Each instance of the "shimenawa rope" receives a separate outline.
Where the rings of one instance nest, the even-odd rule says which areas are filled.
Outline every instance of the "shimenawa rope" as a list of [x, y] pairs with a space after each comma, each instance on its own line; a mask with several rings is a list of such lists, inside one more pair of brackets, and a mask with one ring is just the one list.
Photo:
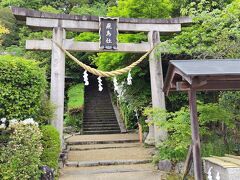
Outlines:
[[66, 53], [68, 57], [74, 61], [84, 69], [89, 72], [97, 76], [104, 77], [113, 77], [119, 75], [121, 75], [128, 72], [133, 68], [143, 61], [155, 48], [157, 46], [155, 46], [152, 48], [140, 58], [139, 59], [128, 66], [127, 66], [124, 68], [117, 70], [110, 71], [110, 72], [98, 70], [87, 65], [83, 63], [73, 56], [73, 55], [63, 48], [63, 47], [53, 40], [52, 40], [62, 51]]

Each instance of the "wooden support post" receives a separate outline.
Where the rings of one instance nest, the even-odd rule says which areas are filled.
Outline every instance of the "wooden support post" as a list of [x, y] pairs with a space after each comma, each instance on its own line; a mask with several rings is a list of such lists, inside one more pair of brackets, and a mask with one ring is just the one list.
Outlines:
[[[61, 141], [63, 142], [63, 125], [64, 105], [64, 95], [65, 75], [65, 55], [64, 53], [56, 44], [52, 43], [52, 49], [51, 70], [51, 84], [50, 97], [51, 101], [56, 107], [56, 108], [52, 122], [51, 122], [53, 126], [57, 128], [58, 132], [59, 132]], [[58, 27], [53, 29], [53, 40], [59, 44], [60, 45], [62, 45], [65, 38], [65, 30], [62, 28]]]
[[202, 164], [200, 150], [200, 144], [199, 127], [197, 113], [196, 94], [196, 90], [192, 88], [188, 91], [189, 100], [190, 114], [191, 122], [192, 138], [193, 148], [192, 146], [193, 156], [194, 170], [194, 174], [195, 180], [201, 180], [203, 179], [202, 172]]
[[[165, 96], [163, 91], [163, 79], [162, 66], [161, 55], [156, 53], [156, 51], [154, 51], [150, 54], [149, 58], [150, 76], [151, 80], [151, 84], [152, 104], [153, 108], [155, 107], [165, 109]], [[155, 125], [153, 125], [149, 127], [149, 132], [146, 143], [151, 144], [157, 143], [166, 139], [167, 135], [167, 132], [163, 129], [161, 129]], [[155, 31], [151, 31], [148, 35], [148, 41], [150, 44], [151, 48], [160, 42], [160, 36], [159, 32]]]
[[188, 153], [186, 159], [184, 166], [183, 173], [183, 178], [181, 179], [185, 180], [187, 175], [188, 175], [192, 165], [193, 160], [192, 145], [192, 143], [189, 147]]

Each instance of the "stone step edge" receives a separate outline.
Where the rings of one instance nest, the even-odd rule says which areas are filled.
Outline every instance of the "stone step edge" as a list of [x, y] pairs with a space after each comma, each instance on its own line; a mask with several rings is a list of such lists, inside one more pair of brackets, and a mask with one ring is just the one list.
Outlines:
[[131, 146], [120, 146], [116, 147], [118, 146], [103, 147], [98, 147], [86, 148], [72, 147], [69, 148], [70, 151], [86, 151], [93, 150], [108, 149], [113, 149], [128, 148], [139, 147], [139, 145], [133, 145]]
[[122, 165], [139, 164], [146, 164], [151, 162], [151, 160], [149, 159], [145, 159], [141, 160], [109, 160], [93, 161], [80, 161], [82, 162], [74, 161], [67, 161], [65, 165], [69, 167], [86, 167], [101, 166], [118, 165]]
[[81, 141], [67, 142], [67, 145], [80, 145], [95, 144], [107, 144], [122, 143], [132, 143], [139, 142], [139, 140], [137, 139], [132, 140], [126, 139], [123, 139], [119, 140], [112, 140], [96, 141]]

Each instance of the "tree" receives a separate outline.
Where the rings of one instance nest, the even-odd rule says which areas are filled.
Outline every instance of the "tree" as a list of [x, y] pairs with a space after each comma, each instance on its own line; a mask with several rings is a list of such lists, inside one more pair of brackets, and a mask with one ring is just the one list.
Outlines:
[[3, 0], [0, 2], [0, 6], [3, 7], [15, 6], [20, 7], [29, 8], [38, 9], [41, 5], [41, 1], [43, 0], [32, 0], [28, 1], [24, 0]]
[[109, 8], [108, 12], [108, 16], [113, 16], [118, 17], [118, 16], [122, 17], [126, 17], [150, 18], [159, 18], [170, 17], [170, 16], [172, 9], [172, 5], [170, 2], [170, 0], [150, 0], [146, 1], [132, 0], [119, 0], [117, 6], [113, 6]]
[[223, 10], [215, 9], [211, 11], [211, 9], [200, 12], [197, 10], [190, 10], [193, 17], [194, 24], [190, 27], [184, 28], [180, 35], [176, 36], [172, 39], [161, 44], [161, 46], [169, 50], [171, 54], [186, 54], [191, 56], [194, 58], [201, 58], [205, 59], [214, 58], [238, 58], [240, 53], [240, 33], [239, 29], [240, 19], [240, 14], [239, 10], [240, 6], [240, 0], [234, 0], [231, 4], [227, 5]]

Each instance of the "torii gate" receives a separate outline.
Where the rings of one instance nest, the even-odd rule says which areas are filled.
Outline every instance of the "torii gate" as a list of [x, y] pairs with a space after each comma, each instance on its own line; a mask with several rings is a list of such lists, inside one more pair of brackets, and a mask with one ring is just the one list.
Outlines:
[[[57, 14], [47, 13], [23, 8], [11, 7], [12, 11], [17, 20], [26, 21], [26, 25], [38, 29], [46, 29], [53, 30], [53, 35], [52, 40], [56, 42], [65, 49], [70, 51], [93, 52], [117, 52], [140, 53], [146, 53], [155, 45], [160, 42], [160, 33], [171, 33], [180, 32], [182, 24], [192, 23], [191, 17], [183, 17], [167, 19], [148, 19], [126, 18], [119, 18], [117, 27], [119, 32], [148, 32], [148, 42], [138, 43], [118, 43], [118, 48], [115, 50], [105, 50], [100, 48], [98, 42], [76, 42], [66, 38], [65, 31], [75, 31], [79, 32], [90, 31], [99, 31], [99, 17], [93, 16], [84, 16], [64, 14]], [[51, 67], [51, 81], [50, 100], [56, 105], [55, 116], [51, 123], [58, 129], [61, 139], [63, 134], [64, 95], [65, 73], [65, 54], [58, 46], [49, 39], [42, 40], [26, 40], [26, 49], [31, 50], [52, 50]], [[153, 107], [157, 107], [165, 109], [165, 98], [163, 90], [163, 76], [161, 58], [157, 59], [154, 54], [154, 52], [152, 52], [149, 57], [149, 62], [151, 81], [152, 105]], [[166, 138], [166, 131], [159, 129], [155, 126], [149, 126], [149, 133], [146, 141], [153, 144]]]

